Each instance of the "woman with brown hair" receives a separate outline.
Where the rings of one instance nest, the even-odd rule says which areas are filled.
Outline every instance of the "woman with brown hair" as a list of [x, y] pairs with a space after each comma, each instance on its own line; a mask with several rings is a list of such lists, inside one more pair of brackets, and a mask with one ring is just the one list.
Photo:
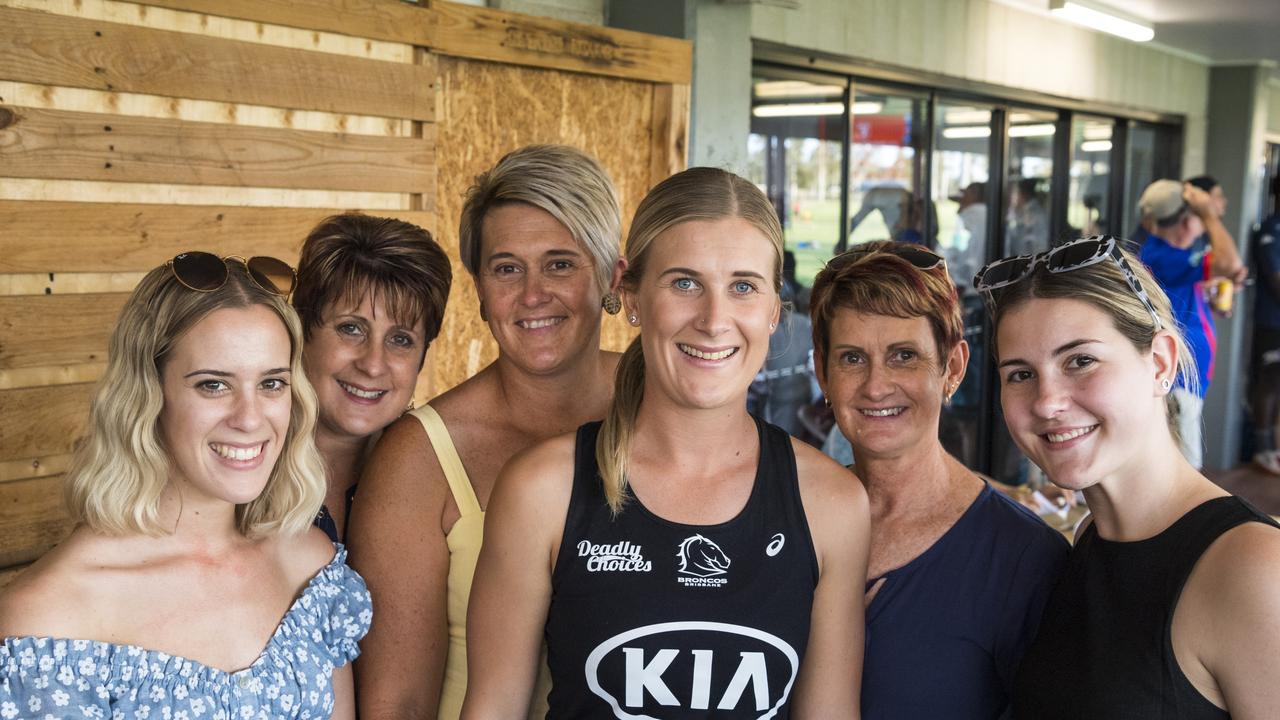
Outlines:
[[[861, 244], [832, 259], [816, 278], [811, 296], [816, 372], [841, 430], [854, 449], [853, 474], [871, 499], [871, 540], [868, 579], [865, 590], [867, 643], [861, 697], [863, 718], [998, 718], [1008, 710], [1015, 671], [1036, 630], [1044, 602], [1067, 553], [1067, 542], [1037, 517], [997, 491], [945, 451], [939, 439], [940, 412], [963, 379], [968, 360], [958, 296], [941, 257], [918, 245], [886, 241]], [[920, 677], [929, 678], [929, 692], [920, 692]]]
[[781, 307], [782, 232], [771, 204], [752, 183], [721, 170], [695, 167], [664, 180], [641, 201], [629, 235], [622, 288], [628, 321], [643, 331], [626, 351], [617, 374], [615, 396], [603, 423], [594, 422], [521, 453], [506, 466], [493, 493], [468, 623], [470, 682], [463, 718], [507, 718], [524, 715], [545, 634], [552, 681], [550, 718], [665, 716], [674, 708], [729, 718], [855, 718], [861, 649], [861, 606], [854, 588], [863, 580], [867, 526], [865, 496], [831, 460], [746, 413], [746, 391], [763, 362]]

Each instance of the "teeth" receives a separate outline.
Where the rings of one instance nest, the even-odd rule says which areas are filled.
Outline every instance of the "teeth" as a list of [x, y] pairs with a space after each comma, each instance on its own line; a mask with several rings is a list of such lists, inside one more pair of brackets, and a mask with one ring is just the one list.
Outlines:
[[880, 417], [895, 416], [899, 414], [903, 411], [903, 407], [893, 407], [895, 408], [875, 409], [867, 409], [861, 410], [861, 413], [867, 416], [874, 417]]
[[538, 329], [555, 325], [563, 321], [563, 318], [550, 318], [546, 319], [521, 321], [518, 324], [527, 329]]
[[709, 360], [721, 360], [729, 357], [737, 351], [737, 348], [730, 348], [715, 352], [705, 352], [684, 344], [678, 344], [679, 349], [683, 352], [689, 355], [700, 359]]
[[1096, 425], [1084, 428], [1080, 428], [1063, 433], [1047, 433], [1046, 436], [1051, 443], [1057, 443], [1064, 442], [1082, 436], [1091, 432], [1098, 426]]
[[345, 383], [339, 381], [340, 386], [349, 393], [363, 399], [375, 399], [380, 397], [386, 393], [386, 391], [366, 391]]
[[249, 448], [242, 448], [216, 444], [210, 444], [210, 448], [223, 458], [239, 461], [245, 461], [257, 458], [262, 452], [264, 444], [260, 444]]

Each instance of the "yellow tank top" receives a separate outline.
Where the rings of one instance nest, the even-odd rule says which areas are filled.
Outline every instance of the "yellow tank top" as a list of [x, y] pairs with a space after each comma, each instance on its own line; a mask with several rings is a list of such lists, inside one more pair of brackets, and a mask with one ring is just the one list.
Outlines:
[[[441, 417], [429, 404], [410, 413], [421, 422], [434, 449], [461, 515], [446, 537], [450, 558], [447, 585], [447, 613], [449, 640], [444, 679], [438, 711], [439, 720], [458, 720], [467, 686], [466, 637], [466, 617], [472, 580], [482, 543], [484, 515], [464, 467]], [[546, 718], [550, 676], [546, 664], [544, 647], [529, 713], [530, 720]]]

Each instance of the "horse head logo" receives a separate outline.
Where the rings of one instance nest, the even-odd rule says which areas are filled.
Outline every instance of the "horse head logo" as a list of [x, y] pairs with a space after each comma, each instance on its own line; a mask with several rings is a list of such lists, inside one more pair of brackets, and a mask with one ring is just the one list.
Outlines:
[[707, 577], [725, 574], [730, 564], [730, 560], [720, 547], [710, 540], [699, 534], [695, 534], [682, 541], [679, 547], [677, 556], [680, 562], [679, 573], [700, 577]]

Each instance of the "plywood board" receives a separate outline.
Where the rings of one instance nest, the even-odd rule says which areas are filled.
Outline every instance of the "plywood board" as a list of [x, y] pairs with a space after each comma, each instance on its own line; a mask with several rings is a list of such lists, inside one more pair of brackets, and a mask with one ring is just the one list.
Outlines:
[[135, 0], [141, 4], [300, 28], [311, 29], [423, 46], [432, 45], [430, 14], [426, 8], [395, 0]]
[[83, 294], [18, 296], [0, 297], [0, 369], [104, 362], [110, 335], [120, 310], [129, 295], [123, 293], [103, 294]]
[[0, 568], [29, 563], [37, 559], [65, 537], [71, 529], [72, 525], [62, 500], [62, 475], [0, 484], [0, 537], [5, 539], [0, 545]]
[[72, 198], [82, 202], [158, 205], [177, 205], [307, 208], [362, 208], [374, 212], [390, 213], [409, 209], [409, 193], [363, 192], [278, 188], [233, 187], [222, 185], [177, 185], [158, 183], [127, 183], [106, 181], [5, 178], [0, 184], [0, 199], [43, 202], [62, 201]]
[[4, 461], [70, 453], [85, 427], [94, 384], [81, 384], [8, 390], [0, 391], [0, 461]]
[[[323, 218], [345, 211], [340, 208], [293, 209], [214, 206], [161, 206], [137, 204], [0, 201], [0, 273], [83, 273], [99, 271], [131, 272], [150, 269], [187, 250], [203, 250], [226, 255], [271, 255], [295, 264], [303, 239]], [[435, 215], [429, 212], [374, 210], [367, 214], [400, 219], [435, 232]]]
[[688, 85], [654, 84], [653, 117], [651, 126], [652, 140], [650, 176], [650, 185], [655, 185], [673, 174], [684, 169], [687, 165], [690, 89]]
[[63, 473], [67, 470], [72, 458], [72, 454], [68, 453], [42, 457], [0, 461], [0, 483], [17, 480], [51, 476]]
[[391, 138], [234, 126], [5, 106], [0, 106], [0, 173], [10, 177], [120, 181], [419, 193], [434, 196], [434, 125], [424, 125], [425, 138]]
[[0, 76], [9, 80], [110, 91], [119, 91], [341, 113], [353, 113], [430, 121], [434, 117], [433, 66], [378, 61], [97, 21], [53, 15], [47, 13], [0, 7], [0, 26], [9, 29], [0, 35]]
[[[430, 366], [431, 386], [440, 393], [461, 382], [496, 357], [496, 347], [486, 324], [480, 320], [474, 285], [458, 259], [457, 222], [465, 192], [476, 175], [488, 169], [507, 152], [531, 143], [563, 143], [576, 146], [599, 158], [609, 172], [620, 195], [624, 230], [639, 202], [650, 186], [652, 84], [605, 77], [519, 67], [489, 62], [443, 58], [440, 65], [442, 93], [438, 151], [440, 185], [438, 196], [439, 239], [454, 260], [455, 280], [442, 333], [435, 345], [442, 349]], [[617, 316], [605, 319], [602, 342], [609, 349], [622, 349], [633, 335], [629, 326]]]
[[688, 41], [611, 28], [569, 22], [441, 1], [431, 2], [435, 22], [432, 50], [443, 55], [657, 82], [688, 84], [692, 78], [692, 45]]
[[0, 390], [37, 387], [51, 385], [61, 385], [96, 382], [105, 371], [106, 362], [93, 363], [9, 369], [0, 369]]

